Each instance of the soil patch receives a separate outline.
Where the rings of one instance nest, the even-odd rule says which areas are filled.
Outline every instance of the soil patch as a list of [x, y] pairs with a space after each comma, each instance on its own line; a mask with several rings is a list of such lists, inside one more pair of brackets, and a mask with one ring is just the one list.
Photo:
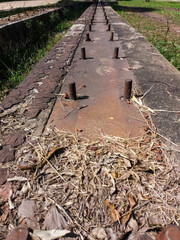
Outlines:
[[[141, 9], [138, 11], [136, 8], [136, 12], [141, 15], [144, 16], [151, 18], [157, 21], [161, 22], [166, 25], [167, 25], [167, 18], [160, 14], [148, 11], [141, 11]], [[180, 34], [180, 26], [176, 25], [171, 21], [168, 21], [168, 23], [170, 27], [170, 31], [172, 31], [178, 34]], [[134, 12], [133, 10], [132, 12]]]

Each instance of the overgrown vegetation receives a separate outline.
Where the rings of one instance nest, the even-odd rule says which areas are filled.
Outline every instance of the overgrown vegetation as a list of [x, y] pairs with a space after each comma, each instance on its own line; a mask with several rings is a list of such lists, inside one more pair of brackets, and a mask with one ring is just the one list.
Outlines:
[[[123, 5], [126, 4], [126, 6], [137, 6], [139, 2], [139, 0], [136, 1], [134, 0], [130, 1], [121, 1], [120, 0], [118, 4], [112, 4], [112, 6], [120, 15], [123, 18], [143, 35], [158, 49], [160, 53], [180, 71], [180, 42], [179, 35], [171, 31], [170, 25], [168, 19], [166, 23], [167, 24], [164, 24], [149, 17], [143, 16], [131, 10], [131, 7], [128, 11], [128, 8], [124, 9]], [[151, 1], [150, 4], [144, 1], [141, 1], [141, 7], [152, 6], [152, 7], [156, 5], [161, 6], [161, 3], [155, 1]], [[177, 3], [174, 3], [173, 6], [178, 6], [180, 7]], [[166, 5], [164, 4], [166, 3], [162, 2], [162, 6]], [[166, 2], [168, 7], [169, 4], [171, 4]]]
[[76, 4], [70, 7], [63, 8], [62, 12], [58, 14], [58, 12], [52, 14], [49, 20], [46, 24], [41, 21], [34, 23], [30, 21], [26, 21], [26, 25], [28, 33], [28, 40], [18, 46], [14, 47], [10, 46], [8, 52], [1, 57], [0, 62], [0, 84], [1, 98], [2, 96], [2, 91], [17, 86], [25, 77], [37, 62], [44, 57], [54, 44], [58, 42], [66, 31], [72, 24], [83, 12], [88, 5], [86, 4]]
[[22, 13], [26, 13], [29, 14], [26, 12], [31, 11], [35, 11], [41, 9], [47, 8], [48, 7], [52, 7], [56, 5], [50, 5], [48, 6], [44, 6], [38, 7], [40, 6], [36, 7], [19, 8], [13, 9], [13, 8], [10, 10], [1, 10], [0, 13], [0, 18], [2, 18], [9, 17], [13, 15]]

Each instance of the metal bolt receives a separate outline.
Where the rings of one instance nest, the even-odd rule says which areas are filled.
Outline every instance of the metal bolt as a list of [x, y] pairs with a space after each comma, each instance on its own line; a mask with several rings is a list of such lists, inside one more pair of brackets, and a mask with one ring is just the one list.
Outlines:
[[107, 31], [110, 31], [111, 29], [111, 24], [108, 24], [108, 28]]
[[110, 23], [109, 22], [108, 18], [107, 20], [106, 18], [106, 24]]
[[81, 59], [86, 59], [86, 55], [85, 48], [86, 47], [81, 48]]
[[91, 33], [91, 25], [89, 23], [89, 30]]
[[110, 41], [113, 41], [114, 36], [114, 32], [111, 32]]
[[86, 41], [91, 41], [91, 40], [88, 32], [86, 35]]
[[114, 57], [112, 57], [118, 59], [119, 49], [120, 48], [116, 47], [114, 49]]
[[75, 82], [71, 82], [73, 83], [69, 83], [69, 93], [70, 99], [77, 100], [76, 89], [76, 87]]
[[132, 84], [132, 80], [131, 79], [127, 79], [126, 81], [125, 79], [124, 93], [124, 99], [130, 99], [131, 98]]

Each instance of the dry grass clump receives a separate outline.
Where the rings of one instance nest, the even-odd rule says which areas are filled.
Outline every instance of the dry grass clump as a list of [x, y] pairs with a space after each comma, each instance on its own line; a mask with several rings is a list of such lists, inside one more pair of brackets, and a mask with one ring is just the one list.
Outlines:
[[[16, 225], [21, 221], [17, 215], [17, 209], [24, 198], [34, 200], [38, 206], [37, 218], [42, 229], [46, 213], [50, 209], [52, 205], [56, 207], [64, 217], [68, 224], [68, 228], [77, 234], [77, 238], [82, 239], [94, 239], [110, 237], [110, 239], [137, 239], [138, 234], [160, 228], [171, 223], [177, 223], [180, 219], [180, 213], [179, 206], [180, 204], [178, 167], [172, 164], [160, 140], [148, 129], [142, 137], [130, 139], [125, 139], [117, 137], [103, 136], [94, 142], [69, 132], [60, 132], [55, 129], [48, 129], [43, 137], [37, 139], [34, 144], [31, 143], [22, 150], [16, 167], [11, 168], [11, 172], [19, 176], [26, 177], [27, 183], [21, 182], [18, 188], [20, 192], [14, 192], [14, 203], [17, 207], [11, 211], [12, 218], [9, 218], [9, 223]], [[29, 183], [27, 190], [22, 193], [21, 191], [24, 185]]]

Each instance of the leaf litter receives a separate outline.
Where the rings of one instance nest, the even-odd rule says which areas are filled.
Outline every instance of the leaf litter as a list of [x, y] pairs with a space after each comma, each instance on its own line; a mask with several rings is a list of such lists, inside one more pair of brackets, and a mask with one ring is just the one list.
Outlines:
[[9, 214], [5, 221], [1, 223], [0, 240], [7, 229], [11, 229], [17, 226], [24, 225], [32, 229], [32, 239], [61, 239], [64, 235], [63, 239], [109, 239], [113, 240], [120, 239], [137, 239], [142, 234], [150, 234], [151, 239], [155, 239], [156, 231], [169, 224], [178, 224], [180, 220], [180, 214], [179, 175], [177, 170], [178, 166], [170, 160], [170, 155], [155, 133], [148, 126], [143, 136], [136, 138], [127, 139], [109, 136], [104, 135], [95, 141], [87, 139], [80, 135], [74, 135], [70, 132], [49, 128], [42, 137], [37, 138], [35, 142], [29, 142], [21, 151], [17, 162], [10, 165], [10, 172], [14, 177], [10, 179], [11, 183], [10, 197], [13, 208], [9, 209]]

